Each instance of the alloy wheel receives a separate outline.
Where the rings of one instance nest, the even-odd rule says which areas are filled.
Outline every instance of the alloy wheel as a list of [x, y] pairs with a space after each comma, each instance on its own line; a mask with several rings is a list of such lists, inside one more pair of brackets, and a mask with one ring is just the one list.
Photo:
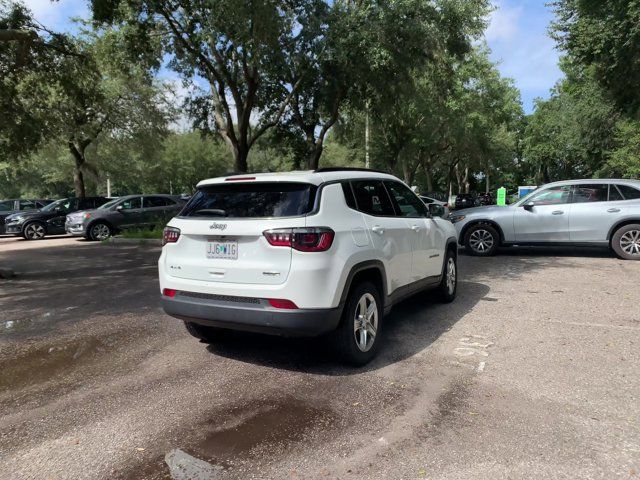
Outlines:
[[25, 229], [24, 234], [27, 239], [34, 240], [38, 240], [44, 238], [45, 234], [45, 229], [41, 224], [33, 223], [28, 225]]
[[374, 296], [369, 293], [366, 293], [361, 296], [359, 301], [355, 310], [354, 327], [354, 335], [357, 347], [360, 351], [365, 352], [369, 351], [375, 342], [378, 326], [378, 308]]
[[92, 237], [97, 240], [104, 240], [110, 237], [111, 232], [108, 226], [102, 223], [98, 223], [92, 227]]
[[456, 285], [456, 264], [454, 258], [449, 258], [447, 266], [446, 277], [446, 282], [447, 290], [449, 295], [453, 295], [455, 291]]
[[469, 244], [471, 248], [475, 251], [480, 253], [484, 253], [488, 251], [493, 247], [494, 243], [494, 238], [492, 234], [488, 231], [483, 229], [478, 229], [471, 233], [469, 240]]
[[627, 254], [636, 256], [640, 256], [640, 230], [630, 230], [623, 235], [620, 239], [620, 248]]

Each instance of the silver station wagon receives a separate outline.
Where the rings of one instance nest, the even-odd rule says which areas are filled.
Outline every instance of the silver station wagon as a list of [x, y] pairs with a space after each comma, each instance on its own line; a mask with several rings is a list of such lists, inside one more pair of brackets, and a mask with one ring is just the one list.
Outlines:
[[591, 180], [575, 180], [550, 183], [539, 188], [512, 205], [504, 207], [496, 206], [479, 207], [461, 210], [452, 213], [449, 218], [455, 224], [459, 237], [459, 243], [465, 246], [469, 253], [480, 256], [494, 255], [500, 245], [564, 245], [609, 246], [621, 259], [640, 260], [640, 180], [595, 179]]

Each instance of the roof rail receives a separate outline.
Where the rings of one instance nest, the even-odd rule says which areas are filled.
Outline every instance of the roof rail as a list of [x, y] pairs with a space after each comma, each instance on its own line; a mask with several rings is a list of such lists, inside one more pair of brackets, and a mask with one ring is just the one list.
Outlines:
[[349, 171], [357, 171], [379, 173], [387, 174], [389, 173], [381, 170], [363, 168], [353, 167], [325, 167], [323, 168], [319, 168], [314, 171], [316, 173], [332, 172]]

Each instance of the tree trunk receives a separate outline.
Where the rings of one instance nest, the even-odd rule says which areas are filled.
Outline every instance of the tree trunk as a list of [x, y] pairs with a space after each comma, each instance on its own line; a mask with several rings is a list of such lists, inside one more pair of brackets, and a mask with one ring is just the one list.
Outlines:
[[74, 158], [75, 163], [74, 166], [74, 188], [76, 197], [83, 198], [86, 196], [86, 192], [83, 173], [82, 169], [85, 162], [86, 161], [84, 148], [78, 148], [72, 138], [68, 142], [69, 149]]
[[459, 166], [457, 163], [454, 170], [455, 172], [456, 181], [458, 189], [458, 193], [463, 193], [463, 181]]
[[239, 144], [233, 147], [232, 151], [234, 156], [234, 167], [236, 173], [244, 173], [248, 172], [248, 156], [249, 150], [248, 146]]
[[468, 194], [470, 190], [469, 173], [469, 168], [467, 165], [464, 170], [464, 181], [463, 179], [464, 185], [464, 193]]
[[427, 190], [428, 192], [432, 192], [434, 191], [433, 186], [433, 181], [431, 173], [431, 162], [427, 160], [426, 160], [422, 162], [423, 172], [426, 178], [427, 186]]
[[318, 169], [321, 156], [323, 152], [323, 143], [322, 142], [318, 143], [315, 143], [308, 156], [307, 169], [314, 170]]

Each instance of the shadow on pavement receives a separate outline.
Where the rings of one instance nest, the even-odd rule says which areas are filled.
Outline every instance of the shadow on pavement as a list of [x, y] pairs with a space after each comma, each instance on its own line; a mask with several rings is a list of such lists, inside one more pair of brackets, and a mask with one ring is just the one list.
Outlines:
[[287, 338], [240, 332], [234, 332], [222, 341], [209, 345], [207, 349], [214, 354], [249, 363], [269, 366], [275, 368], [329, 375], [350, 375], [379, 369], [407, 358], [425, 349], [462, 318], [490, 291], [486, 285], [473, 282], [460, 282], [457, 300], [450, 304], [437, 303], [430, 292], [420, 294], [396, 306], [388, 317], [384, 318], [384, 328], [385, 336], [378, 356], [373, 362], [362, 368], [355, 368], [348, 366], [341, 366], [336, 360], [327, 338], [309, 339]]

